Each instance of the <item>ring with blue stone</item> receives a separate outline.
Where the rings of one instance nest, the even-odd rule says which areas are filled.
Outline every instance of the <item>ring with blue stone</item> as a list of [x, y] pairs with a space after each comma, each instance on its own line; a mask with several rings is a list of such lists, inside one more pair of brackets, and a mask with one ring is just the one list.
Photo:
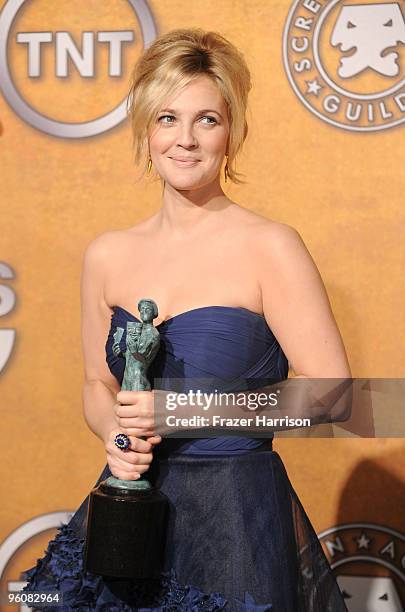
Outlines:
[[126, 434], [120, 433], [116, 435], [114, 440], [115, 444], [119, 449], [124, 450], [128, 449], [130, 446], [130, 440], [129, 438]]

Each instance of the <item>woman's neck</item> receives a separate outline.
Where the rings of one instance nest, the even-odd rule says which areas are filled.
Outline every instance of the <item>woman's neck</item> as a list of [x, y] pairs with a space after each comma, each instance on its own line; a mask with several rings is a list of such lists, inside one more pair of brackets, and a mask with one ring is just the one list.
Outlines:
[[171, 233], [171, 235], [179, 234], [184, 235], [184, 231], [190, 231], [193, 227], [209, 224], [210, 220], [213, 221], [212, 213], [220, 211], [232, 205], [222, 190], [219, 181], [203, 187], [199, 189], [186, 191], [180, 191], [175, 189], [166, 183], [163, 195], [163, 203], [156, 219], [160, 230]]

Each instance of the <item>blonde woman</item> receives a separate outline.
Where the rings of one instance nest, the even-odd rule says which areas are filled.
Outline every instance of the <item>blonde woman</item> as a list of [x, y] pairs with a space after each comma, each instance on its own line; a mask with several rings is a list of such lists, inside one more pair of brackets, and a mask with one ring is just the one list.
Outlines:
[[[108, 232], [93, 240], [85, 253], [82, 280], [82, 323], [85, 370], [84, 413], [89, 427], [104, 443], [108, 462], [99, 480], [111, 475], [130, 480], [145, 474], [171, 499], [171, 513], [164, 574], [156, 581], [109, 580], [83, 572], [83, 547], [88, 497], [67, 525], [61, 527], [42, 560], [25, 574], [30, 591], [58, 590], [63, 594], [66, 610], [201, 610], [305, 612], [345, 611], [346, 607], [314, 531], [289, 480], [279, 455], [272, 448], [271, 439], [236, 436], [196, 439], [163, 439], [155, 433], [153, 392], [119, 392], [125, 366], [112, 349], [117, 328], [138, 320], [137, 305], [141, 298], [152, 298], [160, 308], [156, 321], [162, 344], [149, 372], [150, 381], [168, 378], [212, 378], [219, 389], [223, 380], [286, 380], [289, 363], [298, 376], [318, 378], [344, 378], [351, 375], [346, 355], [319, 273], [300, 237], [292, 227], [258, 216], [228, 198], [221, 187], [221, 178], [240, 183], [234, 162], [247, 134], [246, 111], [251, 76], [241, 53], [218, 33], [185, 28], [161, 36], [142, 55], [134, 69], [129, 99], [136, 163], [152, 177], [159, 177], [163, 186], [161, 206], [156, 214], [131, 228]], [[117, 432], [130, 436], [130, 452], [124, 453], [113, 444]]]

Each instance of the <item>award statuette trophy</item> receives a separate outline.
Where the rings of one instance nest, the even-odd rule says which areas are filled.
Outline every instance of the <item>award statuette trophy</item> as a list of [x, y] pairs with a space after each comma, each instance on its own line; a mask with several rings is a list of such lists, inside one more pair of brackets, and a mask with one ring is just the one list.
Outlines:
[[[100, 575], [118, 578], [157, 578], [162, 569], [166, 534], [168, 507], [168, 498], [142, 477], [137, 480], [123, 480], [110, 476], [91, 491], [90, 495], [87, 519], [87, 533], [85, 546], [84, 565], [85, 570]], [[138, 305], [141, 322], [128, 321], [126, 332], [126, 351], [122, 352], [119, 345], [124, 332], [123, 328], [118, 327], [114, 335], [113, 353], [124, 358], [126, 362], [121, 390], [139, 391], [151, 389], [146, 373], [159, 348], [160, 336], [152, 322], [158, 314], [157, 304], [152, 300], [142, 298]], [[130, 442], [126, 434], [118, 434], [115, 439], [115, 444], [125, 452]]]

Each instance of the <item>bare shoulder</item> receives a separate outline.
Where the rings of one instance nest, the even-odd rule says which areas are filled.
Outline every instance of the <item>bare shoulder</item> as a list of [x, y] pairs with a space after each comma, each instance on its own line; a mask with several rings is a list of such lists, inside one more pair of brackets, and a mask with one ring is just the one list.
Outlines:
[[98, 287], [100, 295], [104, 295], [105, 285], [107, 279], [111, 276], [111, 272], [114, 268], [114, 262], [117, 254], [123, 241], [122, 238], [125, 233], [120, 230], [111, 230], [103, 233], [92, 239], [85, 249], [82, 258], [82, 271], [81, 276], [82, 296]]
[[133, 234], [131, 231], [131, 229], [110, 230], [106, 231], [92, 239], [91, 241], [87, 246], [84, 253], [84, 260], [101, 261], [110, 261], [119, 248], [125, 245], [125, 243], [133, 240]]
[[93, 238], [87, 246], [84, 253], [85, 258], [101, 258], [104, 256], [108, 255], [111, 251], [119, 242], [122, 232], [121, 230], [109, 230]]
[[297, 229], [290, 225], [280, 222], [271, 221], [259, 224], [255, 233], [255, 251], [258, 256], [267, 256], [272, 258], [277, 261], [281, 258], [289, 260], [298, 256], [305, 257], [310, 255], [301, 236]]
[[297, 229], [290, 225], [284, 223], [272, 221], [268, 223], [263, 223], [259, 225], [256, 231], [254, 241], [252, 239], [252, 252], [256, 262], [258, 270], [261, 270], [267, 278], [271, 277], [274, 281], [288, 275], [291, 279], [296, 278], [306, 279], [317, 277], [319, 278], [319, 271], [301, 235]]
[[248, 223], [247, 227], [253, 231], [254, 229], [255, 239], [259, 238], [266, 243], [270, 239], [280, 241], [287, 239], [293, 239], [299, 235], [296, 229], [290, 225], [265, 217], [262, 215], [245, 209], [244, 212]]
[[239, 206], [234, 211], [234, 216], [236, 221], [243, 226], [246, 238], [250, 243], [255, 252], [259, 255], [285, 255], [286, 252], [305, 249], [304, 243], [298, 231], [290, 225], [267, 218], [262, 215]]
[[121, 229], [119, 230], [109, 230], [97, 236], [87, 245], [85, 253], [94, 256], [102, 257], [107, 255], [111, 255], [111, 252], [120, 244], [124, 241], [130, 240], [131, 236], [131, 229]]
[[135, 225], [127, 228], [106, 231], [94, 238], [87, 247], [85, 255], [101, 259], [102, 258], [113, 259], [113, 253], [124, 252], [126, 247], [132, 248], [137, 244], [138, 240], [147, 237], [153, 225], [155, 214], [153, 216], [141, 221]]

